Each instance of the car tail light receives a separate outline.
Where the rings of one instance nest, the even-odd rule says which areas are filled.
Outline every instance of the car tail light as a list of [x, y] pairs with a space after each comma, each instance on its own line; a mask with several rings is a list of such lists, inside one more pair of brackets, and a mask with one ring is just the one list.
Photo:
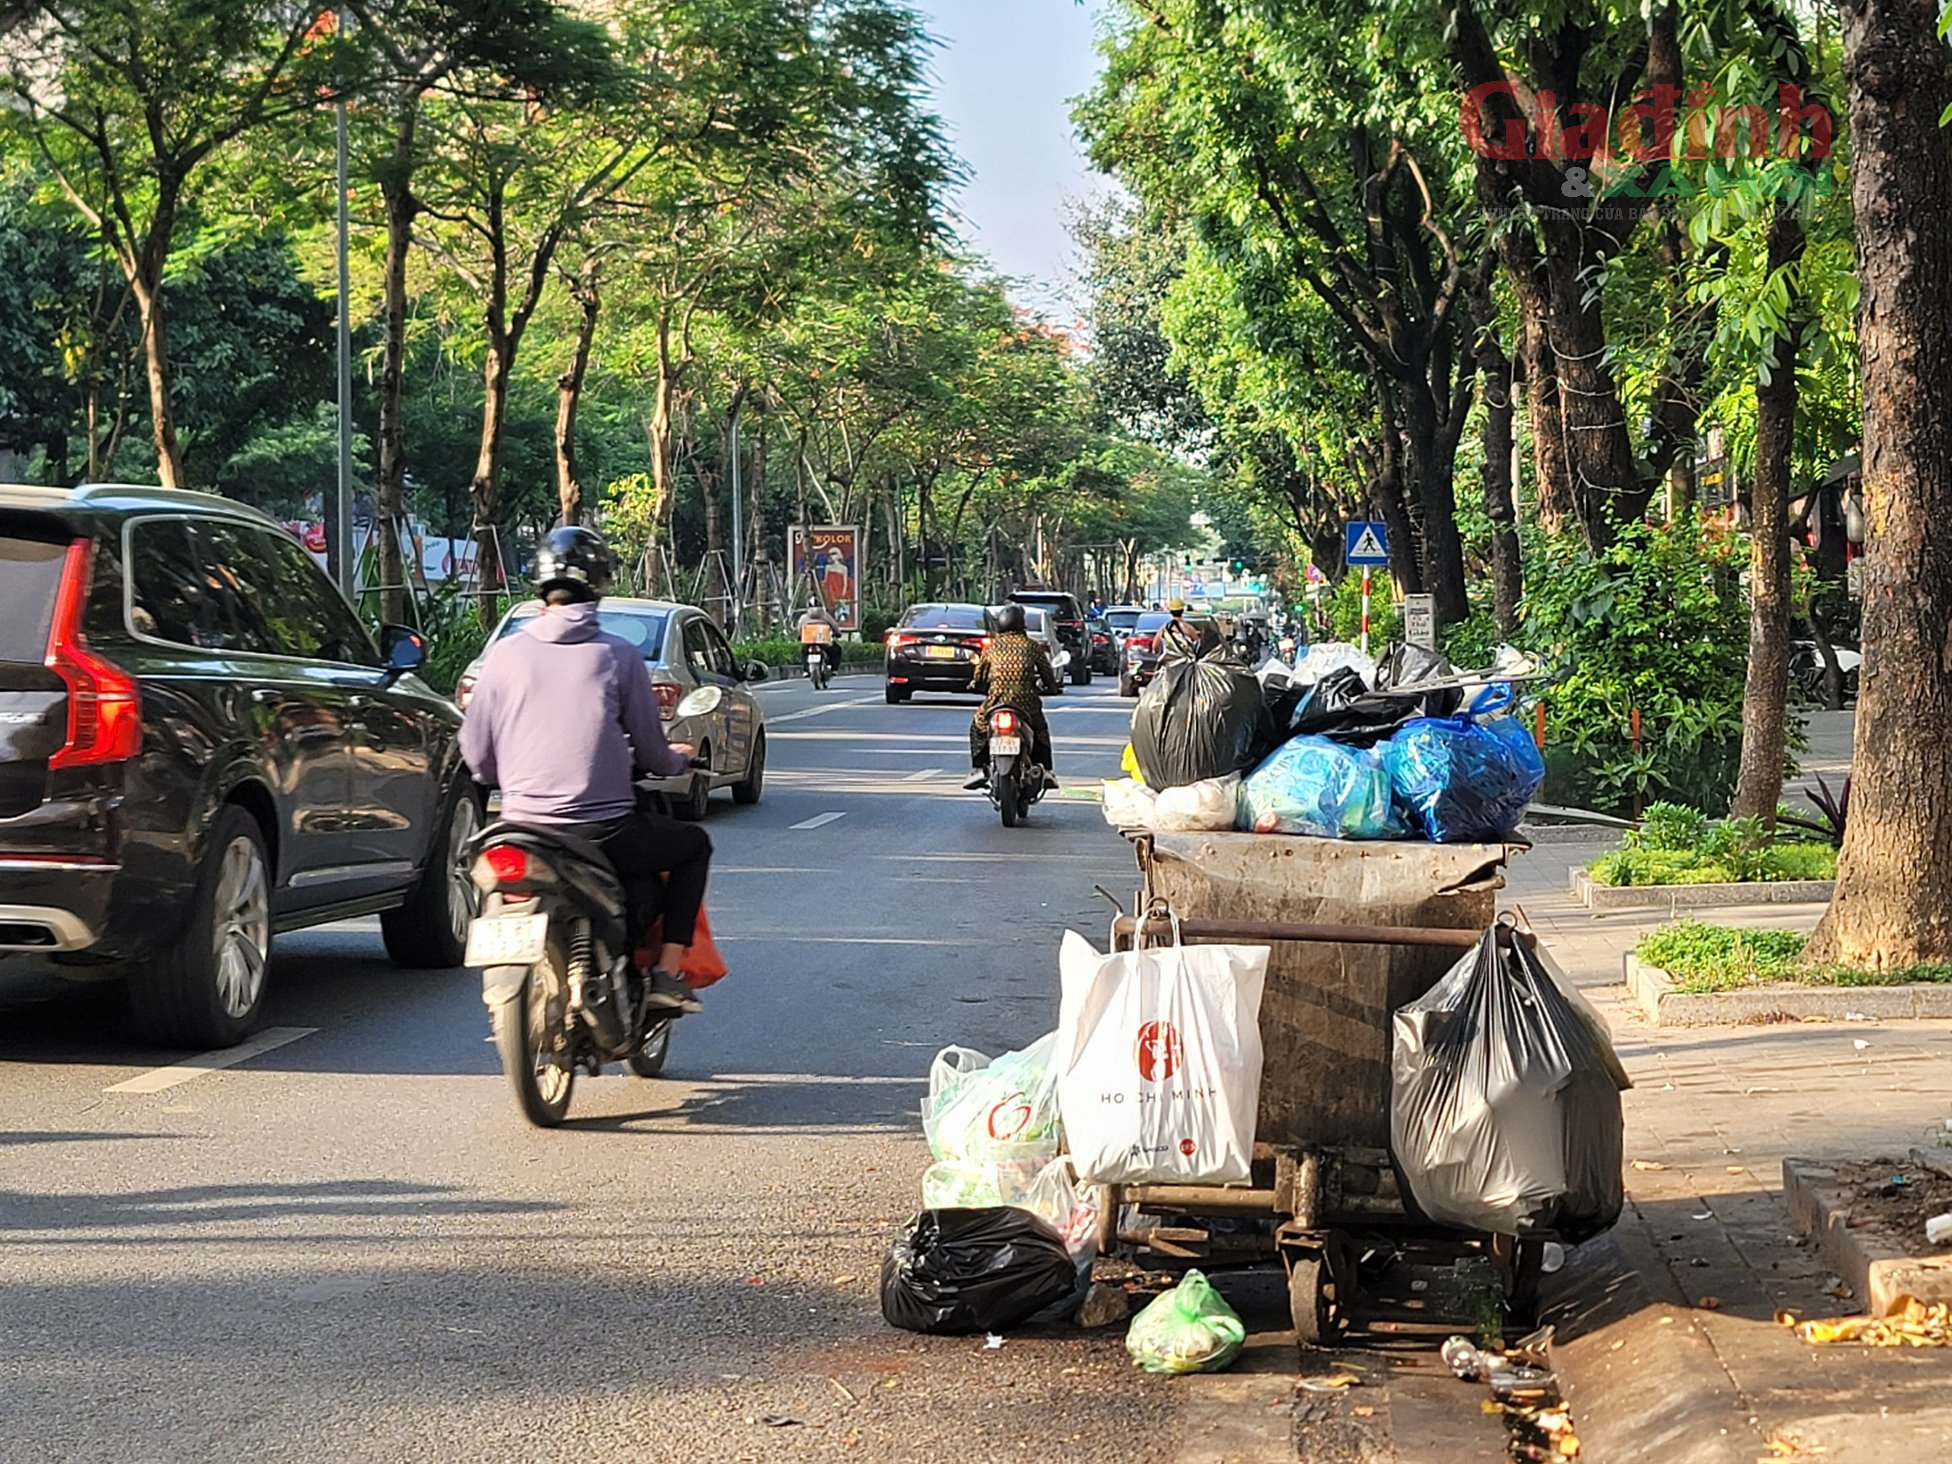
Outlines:
[[654, 684], [654, 689], [659, 705], [661, 720], [670, 721], [675, 719], [677, 705], [681, 697], [681, 688], [673, 682], [659, 681]]
[[470, 671], [465, 673], [458, 679], [454, 696], [454, 700], [458, 708], [464, 710], [471, 699], [476, 680], [476, 673]]
[[915, 636], [895, 634], [891, 633], [888, 637], [887, 644], [890, 650], [898, 649], [916, 644], [920, 638]]
[[991, 728], [993, 732], [1005, 735], [1015, 734], [1019, 721], [1015, 714], [1007, 709], [999, 709], [991, 717]]
[[1132, 635], [1127, 638], [1126, 643], [1129, 649], [1146, 650], [1152, 650], [1154, 643], [1154, 636], [1144, 636]]
[[527, 880], [529, 872], [529, 858], [526, 850], [516, 846], [494, 845], [484, 851], [481, 859], [496, 882], [503, 884], [521, 884]]
[[991, 645], [991, 639], [987, 636], [981, 636], [976, 643], [976, 647], [979, 653], [987, 652]]
[[48, 759], [52, 769], [120, 762], [137, 756], [143, 743], [137, 680], [90, 650], [80, 627], [92, 560], [92, 542], [86, 537], [73, 540], [68, 549], [60, 580], [45, 664], [66, 682], [68, 718], [64, 745]]

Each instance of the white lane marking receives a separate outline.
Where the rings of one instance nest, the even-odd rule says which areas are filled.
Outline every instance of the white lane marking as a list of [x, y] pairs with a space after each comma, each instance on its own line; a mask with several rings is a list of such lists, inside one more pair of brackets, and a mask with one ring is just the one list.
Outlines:
[[922, 782], [934, 777], [940, 776], [943, 770], [938, 768], [927, 768], [905, 775], [901, 780], [905, 782]]
[[812, 717], [850, 708], [871, 705], [879, 702], [883, 699], [870, 697], [830, 702], [808, 708], [798, 710], [767, 719], [768, 726]]
[[313, 1034], [320, 1029], [309, 1027], [267, 1028], [255, 1037], [235, 1047], [204, 1053], [180, 1063], [151, 1070], [103, 1089], [108, 1093], [152, 1093], [162, 1091], [215, 1071], [228, 1068]]
[[829, 811], [790, 826], [790, 830], [796, 831], [817, 829], [840, 819], [846, 816], [845, 812]]

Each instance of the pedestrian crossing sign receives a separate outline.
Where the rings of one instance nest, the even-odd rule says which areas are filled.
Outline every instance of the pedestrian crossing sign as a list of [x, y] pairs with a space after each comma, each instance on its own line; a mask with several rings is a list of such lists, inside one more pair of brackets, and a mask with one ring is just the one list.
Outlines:
[[1381, 521], [1348, 521], [1345, 527], [1345, 562], [1350, 565], [1387, 565], [1389, 558], [1385, 525]]

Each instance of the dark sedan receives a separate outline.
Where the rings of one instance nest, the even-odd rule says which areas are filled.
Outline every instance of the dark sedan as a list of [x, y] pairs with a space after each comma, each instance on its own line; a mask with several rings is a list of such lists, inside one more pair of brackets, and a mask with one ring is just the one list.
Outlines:
[[989, 630], [985, 607], [966, 603], [933, 603], [911, 606], [886, 638], [885, 697], [888, 704], [906, 703], [916, 691], [970, 693], [975, 660], [988, 642]]
[[[1156, 673], [1162, 651], [1161, 636], [1174, 617], [1165, 612], [1144, 612], [1124, 639], [1124, 659], [1119, 672], [1121, 695], [1134, 698]], [[1196, 639], [1204, 626], [1212, 623], [1208, 618], [1189, 614], [1183, 617], [1184, 624]]]

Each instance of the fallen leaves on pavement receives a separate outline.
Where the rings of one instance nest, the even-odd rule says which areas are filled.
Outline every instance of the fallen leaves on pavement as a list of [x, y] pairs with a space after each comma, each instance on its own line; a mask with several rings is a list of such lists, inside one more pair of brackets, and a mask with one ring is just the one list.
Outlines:
[[1952, 1303], [1924, 1304], [1908, 1294], [1895, 1297], [1882, 1317], [1857, 1316], [1799, 1321], [1792, 1313], [1779, 1311], [1775, 1316], [1780, 1325], [1792, 1327], [1802, 1339], [1815, 1345], [1854, 1341], [1869, 1347], [1952, 1347]]

